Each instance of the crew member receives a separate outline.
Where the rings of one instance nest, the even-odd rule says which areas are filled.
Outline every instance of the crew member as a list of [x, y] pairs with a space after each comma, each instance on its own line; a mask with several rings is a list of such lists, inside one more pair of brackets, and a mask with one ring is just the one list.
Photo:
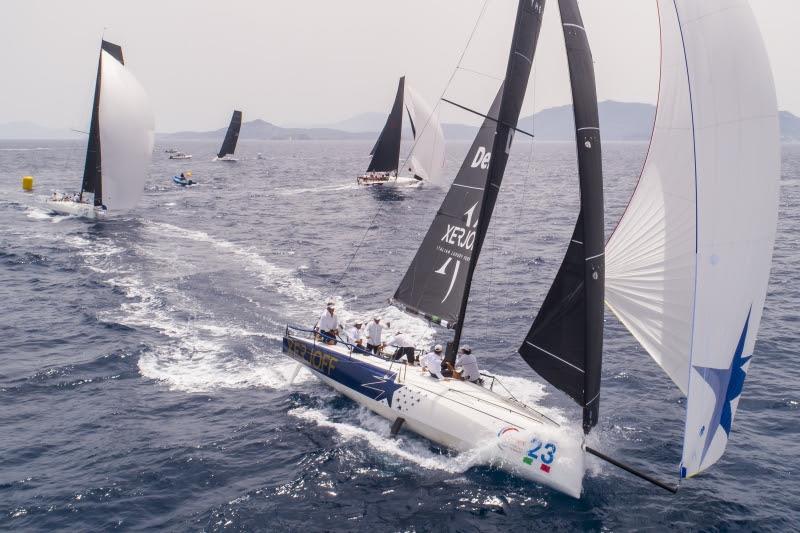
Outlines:
[[378, 354], [381, 348], [383, 327], [380, 323], [382, 318], [378, 316], [374, 316], [372, 321], [366, 328], [367, 350], [374, 354]]
[[409, 364], [414, 365], [415, 361], [415, 349], [413, 341], [409, 337], [398, 330], [393, 338], [388, 341], [386, 345], [393, 346], [396, 348], [394, 353], [391, 359], [396, 361], [405, 356]]
[[338, 317], [335, 313], [335, 304], [333, 301], [329, 301], [318, 322], [318, 330], [325, 343], [329, 345], [336, 345], [336, 336], [338, 335], [339, 321]]
[[476, 383], [482, 382], [476, 357], [472, 353], [471, 347], [464, 345], [460, 349], [456, 359], [456, 372], [454, 372], [454, 377]]
[[356, 350], [362, 352], [364, 351], [365, 337], [365, 333], [362, 327], [362, 322], [358, 321], [349, 329], [348, 333], [348, 337], [350, 342], [356, 346]]
[[441, 369], [442, 363], [442, 354], [443, 348], [441, 344], [434, 345], [433, 351], [429, 352], [422, 357], [420, 361], [422, 368], [422, 372], [429, 372], [434, 377], [438, 379], [444, 379], [445, 377], [442, 373]]

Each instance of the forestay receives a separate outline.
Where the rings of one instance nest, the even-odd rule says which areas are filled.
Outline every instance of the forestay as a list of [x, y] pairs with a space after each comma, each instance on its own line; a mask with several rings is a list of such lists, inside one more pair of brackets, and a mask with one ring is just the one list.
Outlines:
[[572, 93], [577, 150], [581, 205], [577, 221], [564, 260], [529, 332], [519, 350], [520, 354], [536, 372], [556, 387], [570, 395], [584, 410], [583, 428], [587, 433], [598, 421], [603, 338], [604, 258], [604, 217], [602, 159], [595, 79], [591, 50], [576, 0], [558, 0], [566, 47]]
[[103, 203], [108, 209], [117, 212], [124, 212], [133, 208], [138, 202], [142, 195], [152, 153], [154, 140], [154, 116], [145, 90], [123, 64], [104, 51], [102, 55], [102, 77], [99, 108]]
[[429, 182], [436, 182], [440, 179], [445, 166], [445, 141], [443, 131], [439, 120], [438, 111], [434, 112], [425, 100], [407, 83], [405, 89], [406, 94], [405, 103], [408, 112], [410, 125], [415, 138], [411, 154], [408, 159], [408, 169], [414, 176]]
[[655, 127], [644, 169], [629, 205], [607, 247], [607, 304], [688, 397], [681, 476], [692, 476], [716, 462], [724, 452], [754, 346], [765, 299], [777, 221], [780, 150], [776, 98], [769, 61], [759, 30], [746, 0], [658, 0], [662, 37], [662, 73]]

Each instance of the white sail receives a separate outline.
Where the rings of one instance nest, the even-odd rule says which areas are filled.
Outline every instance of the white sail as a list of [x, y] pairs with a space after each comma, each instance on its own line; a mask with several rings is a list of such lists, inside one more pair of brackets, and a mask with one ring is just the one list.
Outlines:
[[415, 134], [415, 140], [412, 153], [408, 159], [408, 170], [425, 181], [436, 182], [441, 178], [445, 165], [445, 148], [444, 135], [439, 121], [438, 112], [433, 112], [428, 103], [406, 82], [405, 89], [406, 94], [405, 103], [412, 121]]
[[99, 112], [103, 204], [112, 212], [125, 212], [135, 207], [142, 195], [154, 144], [154, 116], [146, 92], [128, 69], [104, 50], [102, 54]]
[[658, 0], [662, 31], [662, 75], [655, 129], [641, 179], [629, 205], [607, 247], [607, 304], [688, 397], [681, 474], [689, 477], [712, 465], [723, 454], [755, 341], [765, 299], [777, 221], [780, 152], [776, 97], [769, 61], [759, 30], [746, 0]]

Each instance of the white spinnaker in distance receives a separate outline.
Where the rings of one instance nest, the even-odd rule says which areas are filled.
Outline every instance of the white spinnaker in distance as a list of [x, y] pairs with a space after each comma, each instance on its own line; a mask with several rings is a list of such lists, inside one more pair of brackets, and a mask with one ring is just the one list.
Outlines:
[[607, 248], [607, 304], [688, 396], [681, 475], [690, 477], [715, 463], [724, 452], [754, 346], [766, 294], [777, 222], [780, 169], [780, 146], [775, 89], [769, 61], [757, 24], [746, 0], [658, 0], [662, 30], [663, 66], [659, 106], [651, 148], [640, 183]]
[[154, 144], [154, 115], [147, 95], [144, 89], [127, 68], [103, 50], [101, 73], [99, 113], [103, 204], [112, 212], [125, 212], [135, 207], [142, 195]]
[[445, 165], [445, 142], [438, 111], [434, 112], [425, 100], [406, 82], [405, 87], [405, 102], [415, 128], [416, 134], [413, 150], [408, 159], [407, 169], [427, 182], [438, 183], [442, 175]]

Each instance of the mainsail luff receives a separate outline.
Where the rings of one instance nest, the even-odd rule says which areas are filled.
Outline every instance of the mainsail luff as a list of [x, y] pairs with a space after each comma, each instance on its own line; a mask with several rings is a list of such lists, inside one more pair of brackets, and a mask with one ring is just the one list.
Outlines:
[[598, 421], [603, 339], [604, 265], [604, 217], [602, 160], [596, 88], [591, 50], [576, 0], [559, 0], [559, 4], [566, 47], [572, 92], [581, 200], [579, 216], [562, 264], [519, 353], [534, 370], [557, 388], [565, 392], [583, 407], [583, 428], [587, 434]]
[[242, 122], [242, 112], [238, 110], [234, 110], [233, 114], [222, 145], [217, 157], [221, 158], [227, 155], [233, 155], [237, 145]]
[[402, 118], [405, 89], [405, 76], [400, 78], [394, 103], [386, 122], [371, 152], [372, 158], [366, 172], [397, 172], [399, 165], [402, 125]]
[[545, 0], [519, 0], [516, 19], [502, 92], [494, 140], [487, 172], [487, 184], [483, 192], [477, 225], [472, 258], [467, 267], [466, 283], [450, 352], [447, 357], [453, 360], [460, 344], [466, 310], [474, 272], [500, 188], [527, 87], [540, 31]]
[[94, 194], [94, 206], [102, 206], [101, 151], [99, 117], [99, 111], [102, 76], [102, 54], [105, 50], [115, 59], [124, 65], [124, 61], [121, 46], [102, 40], [98, 60], [98, 64], [90, 125], [85, 164], [80, 196], [85, 192]]

